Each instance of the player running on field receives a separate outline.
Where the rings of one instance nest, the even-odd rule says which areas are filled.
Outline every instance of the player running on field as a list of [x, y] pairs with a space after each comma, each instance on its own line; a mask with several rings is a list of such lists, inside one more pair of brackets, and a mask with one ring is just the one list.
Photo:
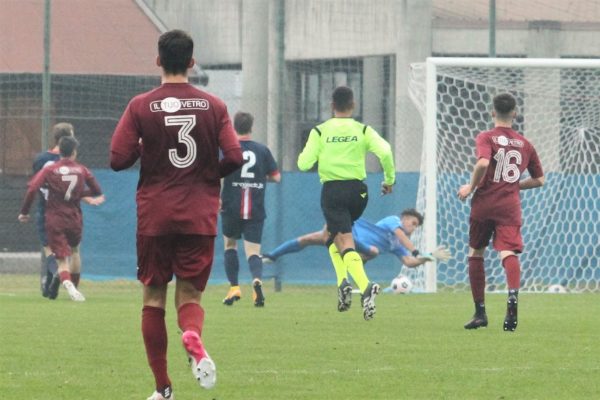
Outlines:
[[348, 281], [349, 274], [362, 292], [361, 301], [365, 320], [371, 320], [375, 313], [375, 298], [381, 287], [376, 283], [370, 282], [365, 272], [362, 259], [356, 250], [352, 232], [352, 225], [362, 214], [368, 202], [368, 194], [367, 187], [363, 181], [366, 177], [365, 161], [367, 152], [373, 152], [378, 158], [384, 170], [384, 181], [382, 185], [382, 194], [391, 193], [395, 178], [395, 171], [392, 152], [389, 144], [372, 128], [353, 119], [354, 101], [353, 93], [350, 88], [342, 86], [335, 89], [332, 96], [332, 109], [334, 117], [317, 126], [311, 130], [305, 146], [298, 159], [298, 168], [303, 171], [309, 171], [317, 162], [320, 180], [323, 185], [321, 195], [321, 206], [326, 222], [329, 235], [328, 242], [329, 253], [337, 276], [338, 296], [338, 311], [345, 311], [350, 308], [352, 287]]
[[[40, 274], [42, 296], [51, 299], [55, 299], [58, 295], [60, 284], [60, 280], [57, 273], [58, 266], [54, 255], [49, 247], [45, 227], [45, 213], [47, 193], [47, 188], [41, 187], [36, 214], [36, 224], [44, 255], [42, 260]], [[69, 136], [74, 136], [74, 131], [73, 126], [69, 123], [58, 123], [52, 127], [52, 135], [54, 143], [52, 148], [37, 154], [33, 162], [33, 172], [35, 176], [41, 169], [59, 160], [60, 158], [58, 143], [62, 137]], [[73, 283], [77, 288], [79, 277], [77, 274], [72, 274]], [[81, 262], [74, 259], [80, 255], [72, 254], [73, 264]]]
[[[419, 266], [429, 261], [447, 261], [451, 256], [450, 252], [442, 246], [430, 253], [421, 254], [410, 240], [412, 233], [423, 224], [424, 216], [415, 209], [405, 209], [400, 216], [393, 215], [383, 218], [374, 224], [361, 217], [355, 221], [352, 230], [356, 248], [365, 263], [383, 253], [393, 253], [407, 267], [411, 268]], [[270, 263], [287, 254], [298, 252], [309, 246], [325, 246], [327, 241], [327, 229], [326, 225], [323, 230], [314, 232], [286, 241], [272, 251], [262, 255], [263, 263]]]
[[[117, 171], [129, 168], [140, 158], [140, 175], [137, 191], [137, 277], [143, 284], [142, 331], [148, 362], [155, 379], [155, 390], [149, 400], [173, 399], [173, 393], [167, 369], [167, 330], [165, 322], [165, 310], [167, 298], [167, 283], [176, 275], [175, 298], [178, 324], [182, 332], [182, 343], [189, 356], [193, 374], [202, 388], [212, 388], [216, 381], [216, 369], [201, 340], [204, 323], [204, 311], [200, 304], [201, 296], [205, 288], [212, 268], [220, 194], [220, 179], [242, 166], [242, 154], [225, 105], [222, 100], [189, 84], [187, 70], [194, 66], [192, 38], [184, 31], [172, 30], [161, 35], [158, 41], [157, 65], [162, 68], [162, 83], [160, 87], [134, 97], [128, 105], [115, 130], [111, 144], [111, 167]], [[219, 161], [219, 151], [224, 157]]]
[[[485, 309], [484, 295], [485, 287], [484, 252], [492, 237], [494, 249], [499, 252], [506, 275], [508, 290], [507, 310], [503, 326], [504, 331], [514, 331], [517, 327], [518, 294], [520, 286], [520, 263], [517, 255], [523, 251], [521, 231], [522, 220], [521, 211], [520, 190], [533, 189], [543, 185], [545, 179], [541, 164], [534, 146], [520, 134], [512, 129], [512, 122], [516, 115], [516, 99], [506, 92], [493, 98], [493, 108], [494, 128], [476, 135], [476, 151], [477, 161], [474, 167], [470, 183], [459, 187], [458, 198], [463, 201], [472, 193], [470, 220], [468, 270], [473, 299], [475, 304], [475, 313], [472, 319], [464, 325], [465, 329], [474, 329], [487, 326], [488, 321]], [[521, 180], [521, 175], [527, 169], [531, 177]]]
[[78, 247], [81, 240], [83, 223], [80, 201], [85, 196], [95, 196], [88, 204], [99, 205], [104, 201], [104, 197], [96, 180], [88, 169], [75, 161], [77, 153], [78, 142], [73, 136], [64, 136], [59, 142], [60, 160], [44, 168], [32, 178], [28, 186], [28, 190], [18, 219], [22, 222], [29, 222], [29, 211], [36, 194], [44, 186], [48, 192], [45, 214], [45, 228], [49, 246], [57, 261], [60, 280], [73, 301], [85, 301], [84, 296], [77, 290], [72, 280], [72, 274], [79, 274], [79, 264], [70, 262], [72, 254], [78, 252]]
[[239, 260], [237, 250], [237, 241], [243, 237], [244, 248], [252, 278], [253, 298], [254, 306], [259, 307], [264, 306], [265, 299], [262, 287], [262, 273], [263, 267], [260, 253], [263, 227], [266, 216], [264, 205], [264, 200], [267, 180], [278, 183], [281, 179], [276, 163], [268, 147], [252, 140], [251, 136], [253, 123], [253, 115], [243, 112], [238, 112], [234, 117], [234, 127], [237, 133], [242, 149], [244, 164], [240, 169], [225, 177], [221, 194], [221, 218], [225, 249], [224, 254], [225, 271], [231, 287], [222, 303], [226, 305], [231, 305], [242, 297], [238, 279], [239, 269]]

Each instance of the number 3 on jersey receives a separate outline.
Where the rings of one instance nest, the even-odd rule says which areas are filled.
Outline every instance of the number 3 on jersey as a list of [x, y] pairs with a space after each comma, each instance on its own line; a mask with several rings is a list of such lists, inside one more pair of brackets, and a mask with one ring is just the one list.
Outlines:
[[[497, 162], [494, 174], [494, 182], [499, 182], [501, 178], [506, 182], [513, 183], [519, 180], [520, 176], [520, 171], [518, 167], [522, 161], [522, 156], [520, 152], [516, 150], [509, 150], [507, 153], [504, 148], [500, 148], [494, 156], [494, 158]], [[514, 159], [514, 163], [510, 162]]]
[[193, 164], [197, 156], [197, 146], [194, 140], [190, 135], [190, 133], [196, 124], [196, 115], [178, 115], [174, 116], [165, 116], [164, 118], [166, 126], [180, 126], [178, 133], [178, 142], [182, 144], [186, 147], [186, 153], [182, 158], [178, 154], [177, 149], [169, 149], [169, 159], [174, 166], [178, 168], [185, 168]]

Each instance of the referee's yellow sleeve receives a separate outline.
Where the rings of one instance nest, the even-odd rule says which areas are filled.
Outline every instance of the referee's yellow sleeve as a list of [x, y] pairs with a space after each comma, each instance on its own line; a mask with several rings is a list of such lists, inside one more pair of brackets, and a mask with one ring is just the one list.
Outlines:
[[298, 168], [302, 171], [307, 171], [313, 167], [317, 161], [319, 156], [320, 148], [320, 135], [315, 131], [317, 130], [312, 129], [309, 135], [308, 139], [304, 148], [300, 154], [298, 158], [297, 164]]

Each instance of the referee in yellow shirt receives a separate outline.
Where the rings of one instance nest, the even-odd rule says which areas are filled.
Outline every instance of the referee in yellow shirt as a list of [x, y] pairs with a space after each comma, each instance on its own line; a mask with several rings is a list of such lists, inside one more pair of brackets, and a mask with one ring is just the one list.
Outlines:
[[395, 180], [395, 169], [390, 145], [372, 128], [357, 121], [352, 118], [355, 105], [353, 93], [350, 88], [342, 86], [336, 88], [332, 95], [332, 106], [334, 117], [313, 128], [310, 133], [306, 144], [298, 159], [298, 168], [302, 171], [310, 170], [318, 161], [318, 173], [322, 184], [321, 207], [326, 221], [329, 234], [328, 246], [331, 259], [336, 272], [338, 291], [338, 312], [347, 311], [351, 304], [352, 287], [348, 280], [348, 274], [357, 285], [362, 294], [361, 298], [364, 320], [371, 320], [375, 313], [375, 298], [381, 287], [376, 283], [370, 282], [365, 272], [362, 260], [355, 248], [352, 232], [352, 225], [362, 214], [368, 202], [367, 186], [363, 181], [366, 177], [365, 161], [367, 152], [372, 152], [378, 157], [384, 172], [384, 180], [382, 184], [382, 194], [390, 194]]

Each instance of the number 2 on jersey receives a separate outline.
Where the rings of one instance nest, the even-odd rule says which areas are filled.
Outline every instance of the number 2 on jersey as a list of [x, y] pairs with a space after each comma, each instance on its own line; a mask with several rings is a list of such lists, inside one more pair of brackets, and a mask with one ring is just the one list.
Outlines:
[[[516, 150], [509, 150], [507, 153], [504, 148], [500, 148], [494, 156], [494, 158], [497, 162], [494, 174], [494, 182], [499, 182], [501, 178], [506, 182], [513, 183], [519, 180], [520, 176], [520, 171], [518, 167], [522, 161], [522, 156], [520, 152]], [[514, 159], [514, 163], [510, 163], [512, 159]]]
[[175, 116], [165, 116], [164, 118], [166, 126], [179, 126], [181, 127], [178, 132], [178, 142], [183, 144], [186, 148], [186, 153], [182, 158], [178, 154], [177, 149], [169, 148], [169, 159], [174, 166], [178, 168], [185, 168], [193, 164], [197, 155], [197, 146], [194, 140], [190, 135], [190, 133], [196, 124], [196, 115], [177, 115]]
[[241, 173], [241, 177], [244, 178], [253, 178], [255, 177], [255, 173], [250, 171], [250, 170], [256, 163], [256, 156], [254, 152], [247, 150], [242, 153], [244, 161], [243, 168], [242, 166]]

